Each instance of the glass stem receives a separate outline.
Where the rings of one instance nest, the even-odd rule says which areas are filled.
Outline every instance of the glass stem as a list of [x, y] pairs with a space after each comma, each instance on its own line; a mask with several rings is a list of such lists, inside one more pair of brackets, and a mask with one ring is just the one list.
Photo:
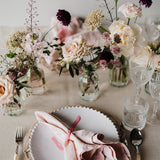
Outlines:
[[137, 85], [136, 88], [136, 98], [135, 99], [136, 103], [138, 103], [141, 91], [141, 87]]
[[157, 113], [158, 107], [158, 101], [156, 101], [158, 100], [154, 101], [154, 105], [153, 109], [152, 118], [155, 118]]

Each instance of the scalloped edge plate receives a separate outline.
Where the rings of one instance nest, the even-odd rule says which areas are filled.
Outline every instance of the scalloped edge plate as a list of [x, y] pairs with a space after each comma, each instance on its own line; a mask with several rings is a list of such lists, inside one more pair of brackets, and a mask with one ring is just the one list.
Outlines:
[[[80, 106], [70, 106], [72, 107], [67, 107], [59, 109], [54, 112], [52, 112], [70, 126], [74, 121], [79, 114], [81, 116], [81, 120], [78, 124], [75, 130], [82, 129], [89, 130], [93, 132], [99, 133], [103, 133], [105, 137], [105, 140], [114, 141], [119, 141], [119, 137], [117, 129], [113, 122], [107, 116], [100, 112], [91, 108]], [[33, 160], [54, 160], [52, 159], [64, 160], [63, 153], [64, 152], [59, 150], [51, 139], [54, 135], [53, 134], [47, 126], [42, 123], [38, 123], [33, 127], [29, 141], [29, 149]]]

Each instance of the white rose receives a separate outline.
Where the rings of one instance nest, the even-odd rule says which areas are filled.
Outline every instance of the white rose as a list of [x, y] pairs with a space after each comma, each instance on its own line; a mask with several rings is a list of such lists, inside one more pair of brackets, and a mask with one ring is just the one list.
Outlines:
[[88, 47], [84, 44], [86, 44], [82, 38], [81, 36], [72, 40], [69, 39], [62, 48], [63, 60], [68, 62], [73, 61], [79, 62], [81, 58], [82, 59], [85, 56], [88, 51]]
[[127, 18], [132, 18], [141, 17], [142, 15], [142, 9], [136, 5], [131, 3], [128, 3], [124, 4], [121, 6], [120, 7], [118, 10], [118, 12], [120, 12]]
[[120, 38], [120, 43], [116, 44], [120, 47], [121, 51], [121, 54], [125, 55], [123, 56], [128, 56], [133, 53], [134, 49], [134, 44], [136, 40], [136, 38], [134, 34], [134, 32], [130, 26], [124, 23], [126, 22], [122, 20], [118, 20], [118, 21], [113, 22], [109, 28], [109, 29], [111, 33], [111, 37], [114, 42], [115, 35], [118, 34]]
[[0, 105], [3, 105], [10, 102], [13, 102], [15, 93], [15, 88], [14, 83], [7, 74], [7, 76], [2, 76], [4, 75], [0, 76]]

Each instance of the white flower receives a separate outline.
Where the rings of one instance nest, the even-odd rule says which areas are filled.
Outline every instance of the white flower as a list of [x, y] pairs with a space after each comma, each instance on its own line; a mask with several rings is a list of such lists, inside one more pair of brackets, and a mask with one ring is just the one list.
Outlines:
[[127, 18], [132, 18], [141, 17], [142, 15], [142, 9], [136, 5], [131, 3], [126, 3], [121, 6], [120, 7], [118, 10], [118, 12], [120, 12]]
[[72, 40], [68, 40], [64, 46], [62, 47], [63, 61], [69, 62], [74, 61], [78, 63], [89, 51], [90, 48], [86, 45], [86, 43], [82, 38], [80, 35], [79, 37]]
[[132, 58], [135, 62], [141, 66], [145, 67], [146, 66], [147, 66], [149, 60], [152, 55], [152, 52], [150, 48], [148, 47], [140, 46], [142, 47], [139, 47], [136, 49], [134, 54]]
[[0, 105], [3, 105], [10, 102], [13, 102], [15, 93], [15, 86], [13, 81], [12, 81], [8, 75], [7, 76], [1, 75], [0, 78]]
[[136, 40], [136, 38], [134, 34], [134, 32], [130, 26], [125, 24], [125, 21], [121, 20], [120, 20], [113, 22], [109, 28], [109, 29], [111, 33], [111, 37], [114, 42], [115, 40], [114, 41], [115, 35], [117, 35], [118, 34], [120, 38], [120, 43], [116, 44], [120, 47], [121, 51], [121, 54], [125, 55], [123, 56], [128, 56], [133, 53], [134, 49], [134, 44]]
[[121, 42], [117, 44], [120, 48], [120, 53], [127, 57], [133, 54], [134, 54], [135, 47], [136, 48], [144, 45], [145, 39], [143, 36], [142, 28], [137, 24], [134, 23], [134, 24], [127, 25], [125, 21], [121, 20], [119, 20], [114, 22], [113, 22], [109, 28], [111, 35], [112, 41], [115, 41], [115, 36], [118, 35], [119, 35], [120, 41]]

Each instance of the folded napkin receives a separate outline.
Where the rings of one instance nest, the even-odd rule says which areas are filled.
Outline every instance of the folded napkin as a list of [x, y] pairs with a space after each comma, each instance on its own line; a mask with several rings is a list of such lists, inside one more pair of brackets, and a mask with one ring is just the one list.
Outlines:
[[118, 143], [107, 142], [107, 143], [102, 141], [104, 137], [102, 134], [98, 134], [90, 132], [91, 131], [80, 130], [72, 132], [71, 131], [70, 137], [66, 143], [66, 139], [70, 130], [69, 129], [66, 124], [53, 115], [54, 116], [52, 116], [47, 113], [37, 111], [39, 112], [35, 112], [36, 117], [38, 121], [45, 124], [50, 128], [53, 133], [53, 137], [55, 135], [60, 141], [63, 145], [64, 149], [64, 156], [65, 160], [131, 160], [130, 154], [127, 148], [124, 144], [117, 142]]

